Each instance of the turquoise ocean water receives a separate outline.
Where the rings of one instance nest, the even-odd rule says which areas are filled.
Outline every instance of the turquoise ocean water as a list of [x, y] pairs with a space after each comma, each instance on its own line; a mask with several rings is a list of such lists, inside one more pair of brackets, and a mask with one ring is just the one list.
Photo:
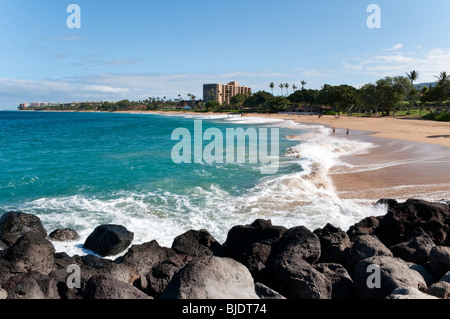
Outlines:
[[[341, 156], [354, 152], [365, 152], [371, 145], [332, 138], [327, 128], [301, 125], [288, 121], [220, 116], [167, 116], [142, 114], [20, 112], [0, 112], [0, 214], [15, 210], [36, 214], [41, 218], [48, 232], [58, 228], [74, 228], [82, 237], [79, 242], [55, 243], [57, 250], [75, 254], [85, 253], [79, 246], [96, 226], [109, 223], [122, 224], [135, 233], [135, 244], [156, 239], [161, 245], [170, 246], [173, 238], [190, 229], [207, 229], [221, 242], [225, 241], [227, 232], [233, 225], [250, 223], [257, 218], [272, 219], [273, 223], [287, 227], [303, 225], [313, 230], [329, 222], [344, 228], [368, 215], [377, 214], [371, 206], [339, 199], [327, 174], [330, 168], [340, 163]], [[172, 132], [178, 128], [185, 128], [194, 134], [194, 120], [202, 120], [203, 129], [216, 128], [226, 134], [226, 128], [278, 128], [280, 133], [279, 147], [280, 163], [278, 172], [270, 175], [261, 174], [261, 163], [221, 164], [174, 164], [171, 155], [172, 149], [178, 142], [171, 139]], [[336, 153], [336, 147], [346, 152]]]

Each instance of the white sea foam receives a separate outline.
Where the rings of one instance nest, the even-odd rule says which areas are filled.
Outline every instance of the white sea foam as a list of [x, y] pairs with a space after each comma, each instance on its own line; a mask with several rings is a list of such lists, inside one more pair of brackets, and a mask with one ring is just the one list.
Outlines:
[[265, 124], [278, 123], [285, 122], [284, 120], [280, 119], [275, 119], [260, 117], [250, 117], [232, 116], [228, 117], [230, 118], [225, 118], [226, 121], [231, 122], [234, 124], [251, 124], [255, 125], [260, 124]]
[[78, 241], [66, 243], [54, 242], [56, 250], [65, 252], [71, 255], [83, 255], [92, 253], [82, 249], [83, 243], [96, 226], [103, 224], [119, 224], [134, 232], [135, 236], [133, 244], [139, 244], [156, 239], [163, 246], [170, 247], [175, 237], [191, 229], [207, 229], [220, 242], [225, 242], [229, 228], [239, 224], [249, 224], [258, 218], [271, 219], [274, 224], [289, 227], [303, 225], [312, 230], [323, 226], [327, 223], [346, 229], [356, 222], [370, 215], [383, 215], [386, 211], [381, 207], [374, 208], [368, 203], [356, 203], [349, 200], [342, 200], [330, 189], [318, 188], [299, 173], [273, 180], [267, 179], [240, 197], [235, 197], [217, 187], [206, 188], [198, 187], [189, 195], [174, 194], [170, 192], [140, 194], [122, 193], [119, 198], [103, 200], [78, 196], [55, 198], [44, 198], [27, 204], [22, 210], [33, 213], [40, 217], [48, 232], [58, 228], [75, 228], [82, 237]]
[[189, 118], [201, 120], [212, 120], [229, 119], [234, 118], [241, 117], [240, 115], [236, 115], [216, 114], [200, 114], [202, 113], [196, 114], [185, 113], [181, 113], [179, 114], [169, 114], [166, 116], [178, 117]]

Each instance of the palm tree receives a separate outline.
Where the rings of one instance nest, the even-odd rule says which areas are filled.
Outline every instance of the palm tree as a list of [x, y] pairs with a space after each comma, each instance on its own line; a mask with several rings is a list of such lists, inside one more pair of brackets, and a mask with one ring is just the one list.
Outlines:
[[436, 76], [437, 80], [438, 78], [437, 84], [440, 86], [446, 84], [449, 80], [450, 82], [450, 76], [449, 74], [448, 76], [446, 71], [442, 72], [441, 72], [439, 76]]
[[407, 76], [411, 82], [410, 97], [410, 102], [408, 108], [408, 115], [412, 114], [411, 113], [410, 111], [411, 105], [412, 101], [413, 103], [414, 94], [415, 96], [414, 81], [416, 81], [419, 77], [420, 73], [418, 71], [414, 70], [406, 74]]
[[293, 93], [295, 93], [295, 92], [298, 87], [294, 84], [292, 85]]
[[269, 87], [270, 87], [272, 91], [272, 96], [273, 94], [273, 90], [275, 86], [275, 85], [272, 81], [269, 85]]
[[305, 85], [309, 82], [303, 81], [299, 82], [302, 84], [302, 90], [306, 89], [305, 88]]
[[217, 101], [217, 97], [216, 92], [214, 89], [210, 89], [207, 93], [207, 95], [208, 101], [212, 100]]
[[414, 70], [408, 73], [406, 73], [408, 78], [410, 79], [412, 87], [414, 85], [414, 81], [416, 81], [419, 77], [420, 73], [418, 71]]
[[231, 97], [231, 91], [227, 89], [225, 92], [225, 99], [227, 103], [228, 104], [229, 104]]
[[288, 94], [288, 88], [291, 86], [287, 83], [284, 84], [284, 85], [286, 89], [286, 97]]
[[[444, 71], [440, 73], [439, 76], [436, 76], [437, 80], [437, 85], [440, 89], [444, 89], [441, 91], [442, 90], [438, 90], [442, 92], [440, 95], [442, 94], [443, 100], [445, 100], [444, 94], [446, 95], [448, 94], [448, 85], [450, 82], [450, 76], [449, 74], [448, 76], [446, 71]], [[450, 107], [450, 102], [449, 104], [449, 109]], [[447, 88], [445, 88], [446, 86]]]
[[194, 109], [195, 109], [196, 105], [196, 96], [192, 94], [191, 95], [191, 108]]
[[280, 83], [279, 86], [281, 90], [281, 95], [283, 95], [283, 92], [284, 84]]

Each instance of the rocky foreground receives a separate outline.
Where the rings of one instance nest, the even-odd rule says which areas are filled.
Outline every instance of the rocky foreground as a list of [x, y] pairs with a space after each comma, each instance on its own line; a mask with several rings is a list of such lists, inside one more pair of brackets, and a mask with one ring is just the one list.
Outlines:
[[387, 299], [450, 299], [450, 205], [411, 199], [404, 203], [398, 203], [394, 200], [380, 200], [377, 205], [383, 204], [389, 207], [387, 215], [367, 218], [344, 231], [329, 224], [323, 228], [311, 231], [302, 226], [289, 229], [271, 224], [271, 220], [256, 220], [253, 224], [236, 226], [229, 230], [226, 242], [221, 244], [206, 230], [192, 230], [175, 238], [171, 248], [162, 247], [155, 241], [132, 246], [133, 233], [119, 225], [102, 225], [96, 228], [83, 245], [100, 256], [114, 256], [126, 251], [124, 255], [114, 260], [99, 258], [91, 255], [71, 257], [64, 253], [56, 253], [52, 241], [73, 241], [79, 236], [74, 230], [56, 230], [48, 235], [37, 216], [16, 212], [5, 213], [0, 219], [0, 299]]

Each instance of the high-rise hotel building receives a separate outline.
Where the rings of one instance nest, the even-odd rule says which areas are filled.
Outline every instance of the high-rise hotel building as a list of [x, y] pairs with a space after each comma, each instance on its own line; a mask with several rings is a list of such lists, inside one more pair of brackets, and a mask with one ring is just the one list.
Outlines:
[[232, 97], [238, 94], [241, 94], [251, 96], [251, 88], [244, 86], [239, 86], [239, 82], [231, 82], [225, 85], [223, 84], [203, 84], [203, 101], [206, 103], [210, 101], [217, 101], [221, 104], [229, 104]]

